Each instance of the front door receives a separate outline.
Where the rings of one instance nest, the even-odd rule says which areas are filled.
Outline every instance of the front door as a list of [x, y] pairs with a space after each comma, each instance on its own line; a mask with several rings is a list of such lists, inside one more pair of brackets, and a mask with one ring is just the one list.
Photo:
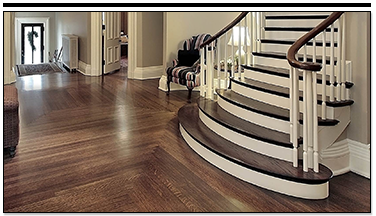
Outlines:
[[116, 70], [120, 69], [120, 33], [121, 29], [120, 28], [121, 24], [120, 19], [120, 12], [104, 12], [103, 21], [104, 26], [103, 37], [103, 53], [104, 65], [103, 69], [105, 74]]
[[43, 23], [25, 23], [21, 25], [21, 64], [36, 64], [43, 63], [44, 55], [43, 56], [44, 50], [44, 43], [43, 45], [44, 39], [44, 28]]

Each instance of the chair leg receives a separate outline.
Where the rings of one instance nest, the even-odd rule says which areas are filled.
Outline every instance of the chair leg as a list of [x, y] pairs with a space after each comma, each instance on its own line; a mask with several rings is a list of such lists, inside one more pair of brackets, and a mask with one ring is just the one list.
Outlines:
[[9, 154], [11, 158], [12, 156], [12, 159], [15, 155], [16, 151], [16, 147], [10, 147], [9, 150]]
[[192, 88], [188, 88], [188, 103], [191, 103], [191, 100]]
[[168, 91], [167, 90], [166, 95], [169, 95], [170, 91], [170, 81], [167, 81], [167, 85]]

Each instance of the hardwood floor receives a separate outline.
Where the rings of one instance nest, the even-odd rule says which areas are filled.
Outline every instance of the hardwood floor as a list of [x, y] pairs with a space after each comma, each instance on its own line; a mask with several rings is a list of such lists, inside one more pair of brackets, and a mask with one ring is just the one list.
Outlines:
[[[345, 174], [334, 178], [330, 181], [330, 197], [324, 200], [312, 201], [286, 196], [249, 184], [231, 176], [211, 165], [190, 149], [181, 136], [178, 127], [177, 111], [186, 103], [188, 91], [174, 91], [168, 96], [158, 89], [158, 80], [128, 80], [125, 69], [116, 73], [102, 77], [87, 77], [80, 74], [56, 74], [19, 77], [17, 81], [20, 104], [20, 140], [15, 158], [10, 158], [4, 153], [4, 212], [370, 212], [370, 180], [352, 173]], [[198, 92], [192, 92], [192, 102], [199, 96]]]

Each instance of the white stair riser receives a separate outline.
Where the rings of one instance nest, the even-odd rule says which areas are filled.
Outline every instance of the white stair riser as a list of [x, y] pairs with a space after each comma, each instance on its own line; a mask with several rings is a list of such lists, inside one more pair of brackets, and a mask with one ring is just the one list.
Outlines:
[[[292, 45], [276, 44], [262, 43], [261, 48], [262, 51], [273, 52], [280, 52], [287, 53], [288, 50], [291, 46]], [[318, 56], [322, 56], [323, 51], [323, 47], [319, 46], [316, 46], [316, 55]], [[309, 55], [313, 55], [314, 48], [312, 47], [314, 46], [307, 46], [307, 54]], [[326, 47], [326, 55], [329, 56], [331, 47]], [[303, 54], [304, 49], [299, 50], [299, 54]], [[337, 52], [337, 47], [334, 47], [334, 50], [336, 54]]]
[[244, 109], [225, 100], [220, 97], [218, 97], [218, 105], [222, 107], [223, 109], [236, 116], [245, 120], [261, 126], [282, 132], [286, 133], [290, 133], [290, 126], [289, 121], [282, 120], [260, 114]]
[[[278, 76], [272, 75], [265, 73], [256, 71], [248, 70], [246, 68], [244, 75], [245, 78], [248, 78], [271, 84], [272, 84], [289, 88], [289, 85], [290, 79], [285, 77]], [[317, 91], [320, 95], [322, 92], [322, 84], [317, 84]], [[303, 81], [301, 80], [299, 80], [299, 89], [302, 90], [303, 90]], [[330, 89], [330, 85], [326, 85], [326, 93], [329, 94]]]
[[206, 160], [215, 166], [228, 173], [242, 180], [258, 186], [264, 188], [277, 192], [292, 196], [297, 197], [308, 199], [324, 199], [329, 196], [329, 184], [328, 182], [321, 184], [309, 184], [299, 183], [278, 178], [248, 169], [223, 158], [212, 152], [204, 147], [190, 136], [180, 124], [180, 129], [182, 136], [191, 148]]
[[[288, 98], [273, 94], [272, 94], [265, 92], [246, 87], [242, 85], [232, 82], [232, 90], [237, 93], [250, 98], [279, 107], [286, 108], [284, 109], [289, 109], [290, 107], [290, 99]], [[299, 100], [299, 111], [303, 113], [303, 102]], [[321, 116], [321, 105], [318, 105], [318, 116]]]
[[[263, 39], [279, 39], [277, 40], [286, 39], [295, 39], [295, 40], [301, 37], [308, 32], [294, 31], [266, 31], [265, 29]], [[326, 34], [326, 40], [329, 41], [330, 41], [330, 31], [327, 31]], [[319, 34], [316, 39], [321, 41], [322, 40], [322, 36], [323, 35]], [[337, 37], [337, 32], [334, 32], [334, 39], [336, 42], [338, 35]]]
[[265, 155], [287, 161], [292, 162], [292, 148], [283, 147], [265, 142], [255, 139], [249, 137], [236, 132], [216, 122], [211, 119], [205, 114], [200, 110], [199, 113], [200, 120], [209, 128], [220, 136], [238, 145], [251, 150], [259, 153]]
[[[265, 22], [265, 26], [268, 27], [314, 27], [316, 26], [324, 20], [322, 19], [266, 19]], [[334, 25], [336, 28], [338, 25], [337, 21]]]

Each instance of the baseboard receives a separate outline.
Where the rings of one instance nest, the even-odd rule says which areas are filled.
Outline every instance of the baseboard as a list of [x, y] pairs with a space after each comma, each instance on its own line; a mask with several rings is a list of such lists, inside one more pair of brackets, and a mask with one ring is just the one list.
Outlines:
[[340, 175], [346, 173], [350, 171], [350, 153], [348, 145], [348, 141], [349, 140], [345, 139], [331, 145], [331, 146], [324, 150], [319, 153], [320, 158], [320, 162], [332, 170], [334, 176]]
[[163, 65], [161, 65], [159, 66], [140, 67], [136, 67], [133, 73], [133, 79], [141, 80], [152, 79], [160, 78], [162, 76], [164, 69]]
[[84, 62], [80, 60], [79, 59], [79, 64], [78, 71], [84, 75], [89, 76], [91, 76], [91, 65], [87, 64]]
[[370, 144], [365, 144], [349, 139], [345, 139], [335, 143], [326, 149], [320, 152], [320, 162], [330, 168], [335, 176], [351, 171], [367, 178], [370, 178]]
[[370, 144], [366, 144], [358, 142], [353, 140], [347, 139], [350, 153], [350, 170], [353, 172], [363, 176], [367, 178], [370, 178]]

